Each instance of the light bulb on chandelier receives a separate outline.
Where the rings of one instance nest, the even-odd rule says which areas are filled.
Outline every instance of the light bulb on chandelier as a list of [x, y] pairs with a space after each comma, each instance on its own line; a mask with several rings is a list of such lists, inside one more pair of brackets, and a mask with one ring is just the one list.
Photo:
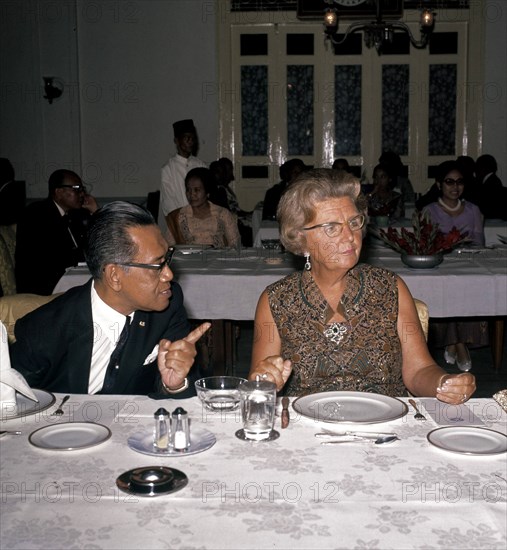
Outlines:
[[331, 6], [324, 12], [324, 22], [326, 38], [330, 39], [333, 44], [338, 45], [343, 44], [350, 34], [359, 31], [363, 31], [365, 44], [367, 48], [375, 47], [380, 56], [384, 43], [392, 43], [396, 31], [402, 31], [407, 34], [411, 44], [416, 48], [420, 49], [425, 48], [433, 31], [435, 22], [435, 14], [428, 8], [421, 9], [420, 24], [420, 38], [416, 39], [413, 35], [411, 30], [405, 22], [398, 20], [383, 21], [382, 4], [381, 0], [375, 0], [375, 4], [376, 20], [369, 22], [357, 21], [350, 24], [342, 37], [338, 38], [339, 10], [335, 6], [335, 0], [325, 0]]

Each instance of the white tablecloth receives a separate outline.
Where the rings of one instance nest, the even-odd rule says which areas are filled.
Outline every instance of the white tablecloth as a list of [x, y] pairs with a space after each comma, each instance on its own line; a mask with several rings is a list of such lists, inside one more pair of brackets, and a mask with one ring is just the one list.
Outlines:
[[[281, 438], [271, 442], [255, 443], [240, 441], [233, 435], [241, 426], [239, 413], [206, 413], [196, 399], [154, 401], [145, 397], [72, 395], [64, 410], [74, 412], [74, 420], [86, 419], [108, 425], [113, 437], [96, 447], [74, 451], [53, 451], [32, 447], [27, 438], [37, 428], [73, 419], [69, 413], [58, 419], [47, 412], [1, 424], [1, 429], [20, 429], [22, 436], [4, 436], [1, 441], [2, 456], [0, 544], [1, 549], [66, 549], [75, 548], [117, 549], [311, 549], [496, 549], [506, 548], [506, 455], [479, 457], [446, 452], [429, 444], [425, 435], [438, 426], [429, 418], [427, 422], [415, 421], [412, 412], [397, 421], [366, 426], [365, 430], [396, 432], [402, 441], [381, 446], [370, 443], [351, 443], [324, 447], [313, 435], [323, 428], [310, 419], [298, 417], [291, 409], [291, 424], [283, 431], [278, 417], [275, 424]], [[162, 405], [170, 411], [181, 404], [189, 413], [192, 426], [206, 428], [218, 439], [210, 450], [190, 456], [160, 458], [140, 454], [127, 447], [128, 437], [138, 431], [153, 431], [153, 412]], [[177, 493], [153, 498], [138, 497], [118, 491], [115, 481], [119, 475], [135, 467], [160, 465], [179, 469], [189, 477], [188, 485]], [[476, 399], [466, 404], [488, 427], [506, 433], [507, 414], [491, 399]]]
[[[499, 236], [506, 240], [507, 240], [507, 222], [499, 220], [485, 220], [484, 230], [485, 238], [485, 245], [491, 245], [501, 243]], [[260, 223], [260, 225], [254, 236], [254, 247], [260, 247], [263, 239], [279, 239], [279, 229], [278, 222], [265, 220]], [[408, 218], [393, 225], [394, 228], [411, 227], [411, 220]]]
[[[296, 259], [290, 254], [283, 254], [273, 250], [244, 249], [239, 253], [214, 250], [188, 255], [177, 253], [171, 267], [175, 274], [175, 279], [181, 284], [185, 297], [185, 305], [189, 317], [199, 319], [218, 319], [253, 320], [259, 296], [268, 285], [296, 269]], [[417, 270], [406, 267], [401, 261], [399, 254], [373, 242], [363, 247], [365, 261], [393, 270], [403, 278], [414, 296], [427, 303], [431, 317], [473, 316], [498, 316], [507, 315], [507, 249], [459, 254], [455, 252], [446, 256], [443, 263], [433, 270]], [[85, 268], [70, 268], [55, 288], [55, 292], [61, 292], [89, 280], [89, 271]]]

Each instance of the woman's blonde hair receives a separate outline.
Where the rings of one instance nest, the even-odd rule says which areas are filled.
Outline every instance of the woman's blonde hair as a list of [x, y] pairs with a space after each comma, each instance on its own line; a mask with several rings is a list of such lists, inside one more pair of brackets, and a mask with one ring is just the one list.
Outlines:
[[359, 180], [353, 175], [342, 170], [330, 169], [317, 169], [304, 172], [295, 179], [282, 196], [277, 211], [277, 217], [280, 227], [280, 234], [281, 242], [287, 250], [295, 254], [303, 255], [306, 240], [301, 228], [308, 224], [315, 217], [317, 204], [331, 199], [348, 197], [352, 200], [360, 213], [366, 215], [367, 211], [367, 201], [362, 194]]

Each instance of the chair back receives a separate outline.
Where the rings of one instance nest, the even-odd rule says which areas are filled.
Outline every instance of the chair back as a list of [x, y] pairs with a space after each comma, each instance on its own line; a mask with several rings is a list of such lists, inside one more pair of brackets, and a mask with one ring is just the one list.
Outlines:
[[45, 296], [21, 293], [2, 297], [0, 299], [0, 319], [5, 326], [7, 331], [9, 345], [15, 342], [14, 330], [16, 321], [37, 308], [49, 302], [60, 294]]
[[0, 296], [6, 296], [16, 294], [15, 265], [16, 224], [11, 225], [0, 225]]
[[428, 339], [429, 312], [427, 305], [422, 301], [414, 298], [414, 301], [419, 319], [421, 323], [422, 328], [426, 342]]

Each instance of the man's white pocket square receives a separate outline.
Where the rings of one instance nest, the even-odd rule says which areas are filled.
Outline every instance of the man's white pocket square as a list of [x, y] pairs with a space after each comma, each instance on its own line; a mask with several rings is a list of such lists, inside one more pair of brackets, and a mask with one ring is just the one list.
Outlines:
[[152, 363], [157, 358], [159, 347], [158, 343], [154, 348], [153, 350], [146, 358], [143, 365], [146, 365]]

